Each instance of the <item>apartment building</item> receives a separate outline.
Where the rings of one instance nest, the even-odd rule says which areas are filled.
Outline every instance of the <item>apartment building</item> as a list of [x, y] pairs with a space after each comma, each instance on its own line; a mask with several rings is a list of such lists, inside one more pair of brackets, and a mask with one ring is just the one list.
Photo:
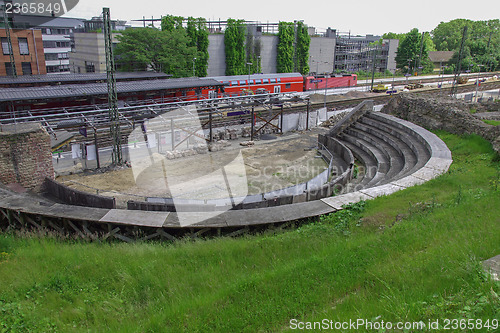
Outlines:
[[[10, 43], [6, 29], [0, 29], [1, 51], [0, 56], [0, 76], [9, 76], [13, 75], [15, 70], [16, 75], [46, 74], [45, 60], [42, 37], [41, 31], [36, 29], [9, 29]], [[11, 60], [11, 55], [14, 61], [13, 64]]]

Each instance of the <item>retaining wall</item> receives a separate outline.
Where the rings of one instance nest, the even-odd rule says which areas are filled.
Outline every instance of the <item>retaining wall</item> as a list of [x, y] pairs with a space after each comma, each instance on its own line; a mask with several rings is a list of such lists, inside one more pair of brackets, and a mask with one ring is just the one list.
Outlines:
[[79, 206], [99, 208], [105, 208], [112, 209], [116, 208], [115, 198], [106, 197], [97, 195], [90, 194], [82, 191], [76, 190], [59, 183], [52, 179], [46, 178], [43, 187], [43, 191], [47, 194], [66, 204]]

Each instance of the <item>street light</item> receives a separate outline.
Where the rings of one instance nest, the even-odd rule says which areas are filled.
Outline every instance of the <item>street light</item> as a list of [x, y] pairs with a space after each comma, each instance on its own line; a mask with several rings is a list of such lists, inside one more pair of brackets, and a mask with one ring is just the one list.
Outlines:
[[444, 70], [448, 67], [446, 66], [442, 66], [442, 62], [440, 62], [440, 70], [441, 80], [439, 88], [442, 89], [443, 84], [444, 72]]
[[324, 105], [325, 110], [327, 106], [326, 107], [327, 96], [328, 82], [328, 78], [331, 76], [327, 73], [325, 73], [325, 88]]
[[195, 61], [197, 60], [196, 56], [194, 59], [193, 57], [193, 77], [195, 77]]
[[253, 64], [253, 63], [248, 62], [247, 64], [248, 68], [248, 91], [249, 89], [248, 93], [250, 93], [250, 69]]
[[481, 69], [482, 65], [483, 67], [484, 65], [479, 64], [477, 65], [479, 68], [477, 77], [476, 86], [476, 90], [475, 94], [476, 98], [476, 103], [478, 100], [478, 91], [479, 81]]

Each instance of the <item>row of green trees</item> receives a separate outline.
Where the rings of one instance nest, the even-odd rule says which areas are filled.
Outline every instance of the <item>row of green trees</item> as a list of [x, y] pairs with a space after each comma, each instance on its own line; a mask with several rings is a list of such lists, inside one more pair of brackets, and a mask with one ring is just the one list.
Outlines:
[[245, 46], [246, 27], [243, 20], [228, 19], [224, 36], [226, 68], [226, 75], [241, 75], [247, 73], [246, 65], [247, 61], [247, 56]]
[[128, 71], [145, 70], [149, 68], [157, 72], [164, 72], [179, 77], [198, 76], [202, 77], [207, 75], [208, 59], [208, 32], [205, 19], [189, 17], [187, 21], [187, 27], [183, 26], [184, 17], [168, 15], [162, 18], [161, 30], [154, 27], [150, 27], [126, 30], [116, 38], [121, 42], [116, 45], [115, 53], [117, 58], [116, 62], [121, 70]]
[[463, 28], [467, 26], [467, 32], [462, 59], [461, 68], [465, 70], [476, 71], [482, 71], [487, 70], [489, 71], [500, 70], [500, 19], [484, 21], [474, 21], [463, 19], [458, 19], [449, 22], [441, 23], [432, 31], [434, 42], [438, 51], [456, 51], [449, 65], [450, 69], [453, 69], [458, 59], [458, 51], [462, 37]]
[[279, 40], [277, 48], [277, 69], [278, 73], [299, 72], [306, 75], [309, 71], [309, 62], [308, 64], [309, 55], [310, 35], [309, 37], [307, 26], [300, 22], [280, 22], [278, 28], [278, 36]]
[[484, 21], [475, 21], [464, 19], [456, 19], [449, 22], [442, 22], [433, 30], [429, 33], [420, 34], [417, 29], [412, 29], [409, 33], [403, 34], [388, 33], [383, 35], [383, 39], [399, 39], [400, 43], [398, 48], [396, 60], [397, 66], [402, 72], [407, 72], [411, 73], [419, 70], [422, 72], [432, 72], [433, 68], [428, 57], [428, 51], [454, 51], [454, 55], [448, 64], [442, 64], [447, 66], [446, 72], [453, 72], [457, 64], [460, 45], [462, 38], [463, 27], [467, 26], [468, 30], [461, 62], [461, 69], [473, 71], [486, 70], [491, 71], [500, 70], [500, 19]]

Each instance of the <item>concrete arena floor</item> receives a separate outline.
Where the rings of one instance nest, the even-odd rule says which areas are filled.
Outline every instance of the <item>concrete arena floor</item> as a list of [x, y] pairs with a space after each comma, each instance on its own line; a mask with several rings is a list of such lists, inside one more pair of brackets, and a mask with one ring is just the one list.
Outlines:
[[[244, 164], [244, 171], [241, 177], [246, 176], [246, 184], [247, 194], [256, 194], [284, 188], [307, 181], [326, 169], [327, 165], [322, 158], [318, 158], [317, 148], [317, 137], [319, 133], [324, 133], [327, 129], [319, 127], [302, 133], [295, 132], [282, 135], [277, 134], [277, 139], [271, 140], [257, 140], [254, 147], [243, 147], [238, 144], [247, 139], [230, 140], [231, 145], [223, 150], [206, 154], [190, 156], [155, 164], [135, 178], [132, 168], [125, 168], [103, 173], [87, 172], [57, 177], [57, 180], [73, 188], [90, 193], [116, 197], [118, 208], [126, 207], [127, 200], [144, 200], [144, 197], [170, 197], [172, 192], [176, 193], [176, 197], [186, 199], [214, 199], [227, 197], [227, 190], [216, 176], [211, 179], [215, 172], [235, 159], [241, 150]], [[172, 179], [185, 185], [176, 188], [168, 181]], [[167, 177], [163, 176], [168, 173]]]

